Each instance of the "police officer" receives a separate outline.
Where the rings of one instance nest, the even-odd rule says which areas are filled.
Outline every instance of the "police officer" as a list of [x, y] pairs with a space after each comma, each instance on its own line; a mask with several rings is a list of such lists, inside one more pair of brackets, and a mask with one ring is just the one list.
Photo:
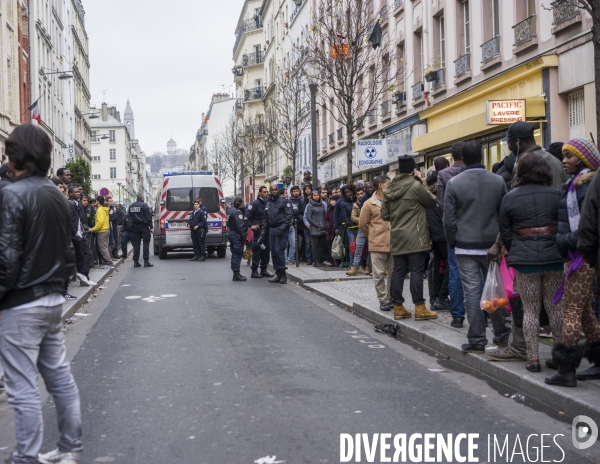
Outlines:
[[[269, 262], [269, 255], [270, 253], [268, 235], [263, 238], [263, 242], [259, 242], [261, 235], [261, 228], [263, 225], [265, 216], [264, 215], [268, 194], [268, 189], [264, 186], [260, 186], [258, 194], [258, 198], [248, 205], [246, 211], [246, 217], [251, 228], [254, 232], [254, 236], [252, 244], [252, 262], [251, 267], [252, 271], [251, 278], [274, 277], [267, 269]], [[261, 269], [260, 274], [258, 271], [259, 264]]]
[[130, 241], [133, 245], [133, 227], [132, 218], [130, 214], [126, 213], [123, 219], [121, 242], [122, 258], [125, 259], [127, 258], [127, 245]]
[[276, 271], [276, 276], [268, 281], [271, 283], [287, 283], [285, 256], [288, 244], [288, 236], [289, 230], [293, 217], [293, 210], [292, 205], [287, 199], [280, 195], [279, 188], [274, 184], [270, 190], [271, 196], [267, 201], [265, 208], [265, 227], [261, 234], [265, 240], [268, 236], [274, 268]]
[[201, 200], [198, 199], [194, 201], [194, 209], [191, 213], [189, 219], [189, 226], [191, 233], [192, 243], [193, 241], [194, 257], [189, 261], [205, 261], [207, 253], [205, 243], [207, 221], [206, 210], [201, 205]]
[[149, 261], [149, 248], [152, 230], [152, 214], [148, 206], [144, 201], [144, 197], [143, 193], [137, 193], [137, 201], [130, 205], [128, 212], [132, 219], [132, 226], [133, 230], [132, 235], [133, 253], [134, 267], [141, 267], [139, 262], [140, 250], [140, 243], [143, 239], [143, 251], [144, 267], [154, 267]]
[[242, 260], [244, 248], [244, 243], [246, 239], [247, 227], [245, 214], [241, 209], [244, 200], [240, 197], [235, 197], [232, 206], [229, 211], [229, 215], [227, 223], [228, 229], [228, 238], [230, 242], [231, 258], [231, 268], [233, 272], [233, 281], [247, 281], [246, 277], [240, 275], [240, 265]]

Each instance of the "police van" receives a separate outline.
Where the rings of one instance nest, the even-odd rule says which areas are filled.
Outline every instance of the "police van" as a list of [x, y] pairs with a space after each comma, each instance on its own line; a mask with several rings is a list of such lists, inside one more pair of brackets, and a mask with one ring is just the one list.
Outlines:
[[162, 186], [156, 198], [154, 213], [154, 255], [158, 255], [160, 259], [166, 259], [167, 252], [189, 250], [193, 248], [190, 230], [188, 226], [188, 219], [193, 207], [193, 202], [198, 197], [202, 199], [202, 205], [207, 211], [207, 224], [208, 230], [205, 242], [208, 254], [216, 251], [219, 258], [225, 258], [227, 245], [226, 206], [220, 179], [209, 171], [183, 171], [179, 172], [164, 172]]

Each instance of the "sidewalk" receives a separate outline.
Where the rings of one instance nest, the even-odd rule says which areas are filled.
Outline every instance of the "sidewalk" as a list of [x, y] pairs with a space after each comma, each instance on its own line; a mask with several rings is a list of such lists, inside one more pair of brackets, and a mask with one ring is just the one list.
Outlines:
[[[577, 388], [563, 388], [548, 386], [544, 381], [545, 376], [554, 371], [543, 366], [543, 361], [551, 356], [551, 346], [546, 343], [540, 343], [540, 359], [542, 363], [542, 372], [533, 374], [527, 371], [524, 362], [492, 362], [485, 355], [465, 354], [460, 349], [461, 344], [466, 343], [467, 319], [463, 330], [450, 327], [451, 317], [448, 311], [438, 312], [438, 319], [418, 323], [412, 318], [394, 322], [392, 312], [380, 312], [371, 276], [348, 277], [343, 270], [323, 270], [302, 264], [299, 268], [291, 265], [286, 272], [289, 280], [297, 282], [304, 287], [377, 324], [396, 323], [400, 328], [398, 334], [427, 347], [485, 375], [541, 402], [571, 417], [583, 414], [600, 421], [600, 380], [579, 382]], [[413, 313], [414, 309], [406, 280], [404, 293], [408, 298], [404, 306]], [[581, 370], [589, 367], [589, 363], [584, 359], [581, 366]], [[488, 341], [494, 339], [491, 332], [488, 328]], [[428, 295], [426, 280], [424, 294]], [[488, 345], [488, 349], [494, 349], [495, 345]]]

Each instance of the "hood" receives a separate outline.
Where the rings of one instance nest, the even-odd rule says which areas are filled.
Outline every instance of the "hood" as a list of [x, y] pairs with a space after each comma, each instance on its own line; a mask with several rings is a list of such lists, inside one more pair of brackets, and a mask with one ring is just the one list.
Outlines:
[[421, 181], [409, 173], [405, 174], [400, 174], [396, 176], [384, 190], [384, 195], [390, 200], [397, 200], [403, 197], [414, 184], [416, 182], [421, 184]]
[[575, 182], [576, 186], [578, 187], [587, 183], [591, 182], [596, 172], [595, 171], [591, 171], [576, 179]]

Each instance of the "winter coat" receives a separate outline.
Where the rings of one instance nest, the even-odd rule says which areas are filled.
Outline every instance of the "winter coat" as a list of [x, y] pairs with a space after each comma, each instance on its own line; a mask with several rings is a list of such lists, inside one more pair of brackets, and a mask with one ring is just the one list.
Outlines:
[[446, 188], [444, 207], [443, 223], [446, 238], [449, 245], [454, 248], [477, 250], [489, 249], [495, 242], [499, 231], [498, 220], [498, 213], [503, 197], [506, 193], [506, 186], [502, 178], [486, 170], [483, 165], [470, 165], [460, 174], [449, 181]]
[[426, 215], [429, 231], [430, 237], [433, 242], [446, 242], [445, 231], [444, 233], [443, 223], [442, 219], [437, 208], [436, 208], [426, 210]]
[[325, 217], [326, 223], [326, 228], [327, 232], [326, 239], [328, 242], [333, 241], [335, 236], [334, 225], [334, 208], [329, 207]]
[[[529, 152], [538, 154], [548, 163], [553, 175], [553, 180], [552, 187], [561, 192], [564, 183], [568, 181], [568, 176], [564, 171], [562, 164], [558, 159], [538, 145], [535, 145], [522, 153], [519, 157]], [[512, 187], [516, 187], [515, 181], [516, 177], [518, 162], [518, 157], [517, 159], [517, 164], [513, 170], [512, 177]]]
[[325, 211], [323, 205], [320, 201], [316, 202], [311, 199], [306, 209], [306, 214], [307, 220], [310, 225], [310, 236], [319, 236], [326, 235], [327, 232], [325, 220]]
[[596, 175], [590, 184], [582, 206], [578, 233], [578, 241], [577, 248], [585, 259], [591, 266], [596, 267], [595, 278], [595, 286], [594, 293], [596, 297], [600, 297], [600, 274], [597, 268], [597, 264], [600, 258], [600, 176]]
[[[556, 240], [557, 245], [562, 257], [565, 262], [569, 260], [569, 250], [577, 250], [578, 230], [571, 231], [567, 208], [567, 195], [569, 186], [573, 183], [573, 176], [567, 183], [564, 188], [560, 199], [558, 217], [558, 228]], [[595, 170], [582, 175], [576, 181], [576, 193], [578, 206], [581, 213], [585, 196], [595, 175]]]
[[436, 198], [427, 189], [419, 179], [410, 174], [399, 174], [392, 180], [384, 190], [384, 196], [381, 208], [382, 220], [390, 222], [391, 231], [390, 235], [392, 255], [401, 255], [425, 251], [429, 251], [429, 236], [425, 210], [436, 207]]
[[357, 225], [353, 222], [351, 218], [353, 203], [351, 199], [345, 198], [341, 198], [336, 204], [336, 209], [338, 209], [338, 220], [337, 229], [345, 223], [345, 227], [352, 227]]
[[382, 202], [378, 200], [375, 193], [365, 202], [361, 210], [359, 220], [359, 229], [367, 236], [368, 240], [369, 251], [390, 253], [390, 222], [382, 220], [381, 209]]
[[512, 185], [513, 173], [516, 162], [516, 155], [512, 152], [504, 158], [500, 163], [499, 168], [496, 174], [500, 176], [504, 179], [508, 191], [510, 191]]
[[437, 206], [441, 217], [443, 217], [443, 210], [444, 204], [445, 192], [448, 182], [459, 174], [464, 170], [465, 166], [462, 161], [458, 162], [455, 161], [453, 165], [438, 172], [437, 188], [436, 192], [437, 202]]
[[354, 202], [352, 209], [351, 218], [351, 220], [356, 224], [358, 224], [360, 219], [360, 214], [362, 206], [359, 201]]
[[536, 265], [547, 265], [561, 263], [562, 259], [556, 243], [556, 233], [528, 235], [521, 235], [520, 230], [525, 229], [550, 227], [548, 228], [556, 228], [558, 224], [558, 207], [560, 200], [560, 194], [556, 189], [537, 184], [524, 184], [514, 189], [503, 197], [499, 216], [500, 232], [504, 244], [509, 252], [507, 264], [511, 266], [521, 265], [525, 266]]

